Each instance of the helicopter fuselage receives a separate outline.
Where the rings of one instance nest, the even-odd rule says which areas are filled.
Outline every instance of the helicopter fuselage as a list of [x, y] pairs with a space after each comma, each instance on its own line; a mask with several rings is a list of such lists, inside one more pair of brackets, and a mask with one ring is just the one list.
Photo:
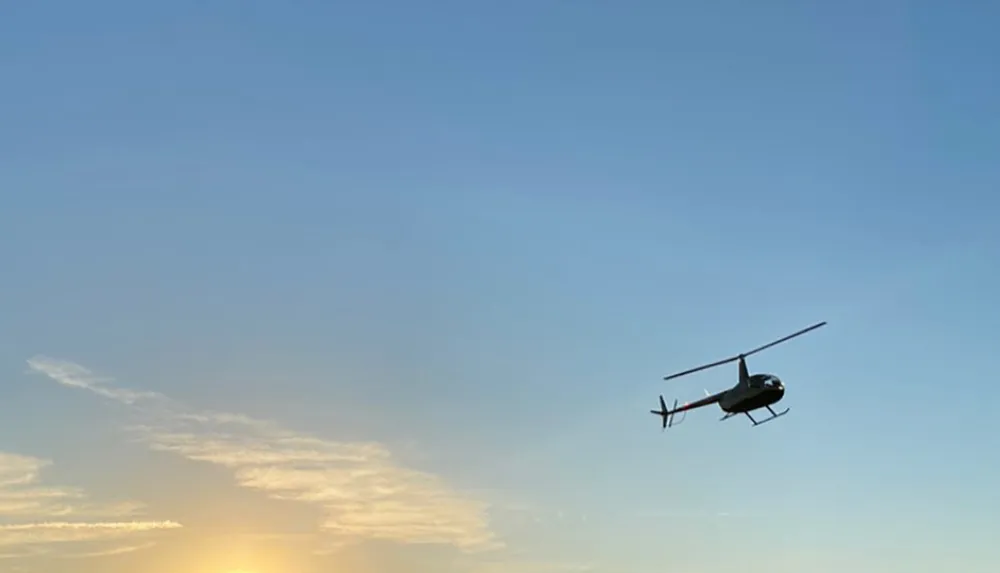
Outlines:
[[748, 412], [761, 408], [765, 408], [781, 400], [785, 392], [783, 385], [777, 377], [769, 374], [757, 374], [750, 377], [746, 385], [739, 384], [724, 393], [719, 400], [719, 405], [722, 410], [731, 414]]

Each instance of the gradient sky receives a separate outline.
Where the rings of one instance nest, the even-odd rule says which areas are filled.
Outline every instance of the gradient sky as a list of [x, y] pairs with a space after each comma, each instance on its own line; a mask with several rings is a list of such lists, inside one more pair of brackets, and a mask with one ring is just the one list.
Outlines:
[[[986, 3], [849, 0], [834, 2], [542, 2], [172, 2], [12, 2], [0, 16], [0, 194], [0, 317], [0, 570], [46, 573], [634, 573], [995, 571], [1000, 513], [996, 363], [1000, 185], [999, 9]], [[829, 326], [748, 360], [751, 368], [784, 378], [790, 415], [759, 428], [706, 408], [665, 434], [649, 411], [660, 393], [686, 401], [734, 383], [735, 365], [665, 384], [661, 376], [757, 346], [823, 319]]]

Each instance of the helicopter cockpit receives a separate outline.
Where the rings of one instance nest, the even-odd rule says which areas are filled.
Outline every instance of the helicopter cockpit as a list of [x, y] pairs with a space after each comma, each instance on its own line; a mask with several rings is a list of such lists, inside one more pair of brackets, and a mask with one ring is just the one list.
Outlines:
[[754, 374], [749, 379], [749, 387], [754, 388], [761, 388], [766, 389], [771, 388], [778, 389], [782, 389], [783, 387], [782, 383], [778, 377], [770, 374]]

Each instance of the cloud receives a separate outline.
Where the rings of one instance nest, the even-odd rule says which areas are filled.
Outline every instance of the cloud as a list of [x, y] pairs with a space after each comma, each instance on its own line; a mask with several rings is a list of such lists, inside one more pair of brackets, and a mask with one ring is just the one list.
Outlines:
[[492, 562], [482, 562], [472, 566], [472, 570], [476, 573], [584, 573], [592, 571], [594, 567], [590, 564], [537, 561], [496, 561]]
[[411, 544], [448, 544], [470, 554], [503, 547], [488, 525], [488, 505], [452, 489], [437, 476], [401, 466], [383, 445], [376, 443], [355, 443], [331, 441], [286, 429], [272, 422], [226, 412], [198, 411], [156, 392], [141, 392], [115, 385], [113, 380], [100, 377], [78, 364], [40, 356], [28, 360], [30, 369], [65, 386], [86, 391], [124, 405], [139, 417], [140, 423], [131, 429], [150, 448], [230, 469], [238, 486], [260, 491], [272, 498], [309, 504], [323, 511], [319, 527], [331, 549], [365, 540], [383, 540]]
[[123, 521], [120, 519], [141, 515], [144, 505], [134, 502], [100, 503], [89, 501], [80, 488], [45, 486], [39, 484], [42, 471], [51, 465], [51, 461], [14, 453], [0, 452], [0, 558], [22, 557], [55, 553], [58, 545], [115, 541], [127, 537], [182, 527], [178, 523], [167, 521]]
[[32, 544], [43, 544], [116, 539], [138, 533], [144, 533], [157, 530], [180, 528], [180, 524], [169, 521], [160, 522], [102, 522], [94, 523], [72, 522], [48, 522], [0, 525], [0, 546]]
[[720, 510], [715, 511], [703, 510], [692, 510], [688, 511], [663, 509], [645, 509], [634, 512], [633, 517], [640, 518], [649, 518], [653, 519], [664, 518], [670, 519], [679, 518], [712, 519], [717, 518], [746, 517], [746, 514], [736, 512]]
[[64, 555], [68, 558], [90, 558], [111, 556], [131, 553], [152, 547], [156, 544], [153, 542], [148, 542], [136, 545], [124, 545], [100, 550]]
[[139, 515], [145, 506], [132, 501], [100, 504], [88, 501], [82, 489], [69, 487], [50, 487], [37, 485], [42, 470], [51, 465], [50, 461], [28, 456], [10, 453], [0, 452], [0, 520], [9, 520], [13, 518], [44, 518], [76, 516], [87, 518], [117, 518]]

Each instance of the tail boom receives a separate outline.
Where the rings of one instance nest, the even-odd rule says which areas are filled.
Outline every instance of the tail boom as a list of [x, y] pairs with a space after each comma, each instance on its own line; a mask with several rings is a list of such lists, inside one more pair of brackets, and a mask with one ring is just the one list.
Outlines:
[[[685, 413], [690, 410], [718, 403], [725, 394], [725, 392], [721, 392], [706, 397], [697, 401], [678, 406], [678, 400], [675, 400], [672, 409], [668, 409], [662, 394], [659, 398], [660, 410], [650, 410], [651, 414], [659, 415], [662, 419], [662, 424], [664, 429], [675, 425], [674, 416], [678, 413]], [[676, 423], [680, 423], [684, 419], [682, 416], [682, 420]]]

